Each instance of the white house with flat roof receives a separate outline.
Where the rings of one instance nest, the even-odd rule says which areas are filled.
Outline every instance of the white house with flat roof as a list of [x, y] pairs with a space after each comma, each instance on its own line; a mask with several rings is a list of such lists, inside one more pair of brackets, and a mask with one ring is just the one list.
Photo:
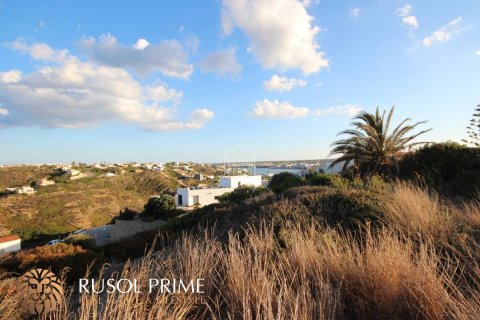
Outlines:
[[262, 182], [261, 175], [257, 175], [253, 176], [241, 175], [243, 176], [222, 176], [220, 179], [220, 186], [224, 188], [236, 188], [242, 186], [251, 186], [258, 187], [262, 185]]
[[21, 238], [16, 235], [11, 235], [4, 237], [0, 238], [0, 255], [5, 253], [12, 252], [16, 252], [21, 250]]
[[251, 186], [258, 187], [262, 185], [261, 176], [222, 176], [220, 179], [220, 187], [214, 188], [177, 188], [176, 203], [177, 207], [181, 207], [202, 206], [214, 203], [218, 203], [217, 197], [232, 191], [241, 186]]

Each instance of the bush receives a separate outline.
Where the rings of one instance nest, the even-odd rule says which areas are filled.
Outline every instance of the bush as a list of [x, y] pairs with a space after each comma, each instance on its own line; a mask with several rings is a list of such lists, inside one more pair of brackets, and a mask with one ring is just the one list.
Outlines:
[[480, 148], [472, 148], [452, 142], [447, 142], [425, 146], [411, 154], [406, 155], [400, 162], [400, 172], [402, 178], [407, 179], [420, 181], [442, 193], [450, 193], [454, 195], [467, 196], [474, 196], [480, 187]]
[[229, 192], [217, 197], [220, 203], [237, 203], [237, 204], [261, 194], [267, 191], [264, 187], [241, 186], [233, 191]]
[[65, 239], [65, 243], [83, 247], [83, 248], [88, 250], [92, 250], [96, 248], [96, 244], [95, 239], [94, 239], [86, 234], [75, 234], [77, 235], [72, 235]]
[[172, 212], [176, 210], [175, 200], [173, 196], [167, 194], [163, 194], [163, 195], [150, 198], [144, 208], [142, 215], [145, 218], [149, 218], [160, 219]]
[[117, 216], [112, 219], [112, 223], [113, 223], [115, 219], [122, 220], [127, 220], [129, 221], [134, 219], [138, 214], [139, 213], [135, 211], [128, 208], [126, 208], [122, 211], [120, 211], [120, 212]]
[[273, 176], [268, 185], [268, 187], [278, 194], [290, 188], [295, 187], [301, 186], [306, 184], [305, 180], [301, 177], [295, 174], [288, 172], [282, 172]]
[[71, 282], [75, 281], [84, 276], [88, 268], [93, 263], [97, 264], [91, 269], [96, 271], [103, 262], [103, 257], [96, 253], [85, 249], [80, 246], [66, 243], [61, 243], [53, 246], [42, 246], [20, 251], [20, 252], [8, 254], [2, 257], [2, 261], [0, 265], [0, 269], [9, 272], [17, 272], [21, 274], [29, 270], [34, 267], [39, 268], [50, 269], [59, 276], [65, 267], [69, 268], [67, 279]]

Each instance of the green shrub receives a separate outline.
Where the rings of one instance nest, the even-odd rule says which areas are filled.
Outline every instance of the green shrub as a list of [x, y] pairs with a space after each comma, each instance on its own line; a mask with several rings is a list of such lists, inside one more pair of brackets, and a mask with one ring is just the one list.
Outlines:
[[311, 215], [325, 221], [328, 225], [333, 226], [339, 225], [347, 229], [357, 229], [358, 223], [375, 222], [382, 214], [378, 207], [379, 198], [377, 193], [368, 190], [354, 189], [336, 189], [329, 188], [297, 197], [305, 206]]
[[268, 185], [268, 187], [276, 193], [280, 193], [290, 188], [295, 187], [301, 186], [306, 184], [306, 181], [301, 177], [295, 174], [288, 172], [282, 172], [273, 176]]
[[425, 146], [414, 152], [405, 156], [400, 163], [401, 178], [415, 180], [424, 183], [442, 193], [452, 193], [453, 195], [468, 196], [473, 196], [480, 187], [479, 177], [480, 175], [480, 148], [472, 148], [452, 142], [447, 142]]
[[164, 216], [176, 210], [175, 200], [173, 196], [167, 194], [163, 194], [163, 195], [150, 198], [144, 208], [142, 215], [144, 218], [148, 218], [159, 219], [164, 218]]
[[233, 192], [229, 192], [217, 197], [217, 200], [221, 203], [237, 203], [237, 204], [261, 194], [267, 191], [264, 187], [240, 186], [242, 187], [236, 188]]
[[139, 213], [135, 211], [128, 208], [126, 208], [122, 211], [120, 211], [120, 212], [117, 216], [112, 219], [112, 223], [113, 223], [115, 219], [123, 220], [127, 220], [129, 221], [134, 219]]

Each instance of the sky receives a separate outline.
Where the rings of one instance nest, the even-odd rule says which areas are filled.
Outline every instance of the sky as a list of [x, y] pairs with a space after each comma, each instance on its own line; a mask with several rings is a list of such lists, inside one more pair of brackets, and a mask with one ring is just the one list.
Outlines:
[[364, 0], [280, 0], [72, 1], [60, 0], [28, 1], [0, 0], [0, 164], [30, 163], [191, 161], [198, 162], [222, 162], [227, 152], [240, 146], [259, 160], [317, 159], [327, 157], [338, 132], [347, 129], [353, 116], [359, 112], [396, 107], [393, 125], [408, 117], [416, 121], [429, 120], [422, 128], [434, 128], [421, 139], [427, 141], [459, 141], [466, 136], [466, 127], [476, 105], [480, 103], [480, 2], [476, 0], [440, 0], [432, 1]]

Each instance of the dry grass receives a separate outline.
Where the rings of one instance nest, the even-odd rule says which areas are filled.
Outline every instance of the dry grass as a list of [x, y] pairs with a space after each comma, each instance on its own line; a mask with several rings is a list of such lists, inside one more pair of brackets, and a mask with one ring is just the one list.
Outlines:
[[[457, 206], [441, 202], [437, 197], [413, 186], [398, 184], [387, 194], [381, 204], [384, 214], [384, 226], [371, 231], [368, 225], [359, 232], [352, 233], [317, 223], [286, 224], [282, 232], [282, 242], [278, 242], [278, 232], [267, 221], [259, 228], [248, 228], [243, 238], [231, 233], [226, 243], [217, 240], [213, 231], [199, 234], [184, 234], [172, 244], [157, 252], [150, 252], [142, 259], [125, 265], [121, 273], [110, 276], [122, 278], [136, 279], [141, 283], [147, 283], [149, 278], [205, 279], [205, 294], [181, 294], [163, 295], [156, 291], [149, 293], [72, 295], [63, 318], [78, 319], [272, 319], [475, 319], [480, 313], [479, 269], [478, 243], [473, 235], [478, 231], [479, 206], [473, 203]], [[2, 293], [12, 282], [1, 282], [0, 310], [13, 319], [21, 319], [11, 297]], [[444, 242], [457, 247], [458, 256], [444, 250]]]

